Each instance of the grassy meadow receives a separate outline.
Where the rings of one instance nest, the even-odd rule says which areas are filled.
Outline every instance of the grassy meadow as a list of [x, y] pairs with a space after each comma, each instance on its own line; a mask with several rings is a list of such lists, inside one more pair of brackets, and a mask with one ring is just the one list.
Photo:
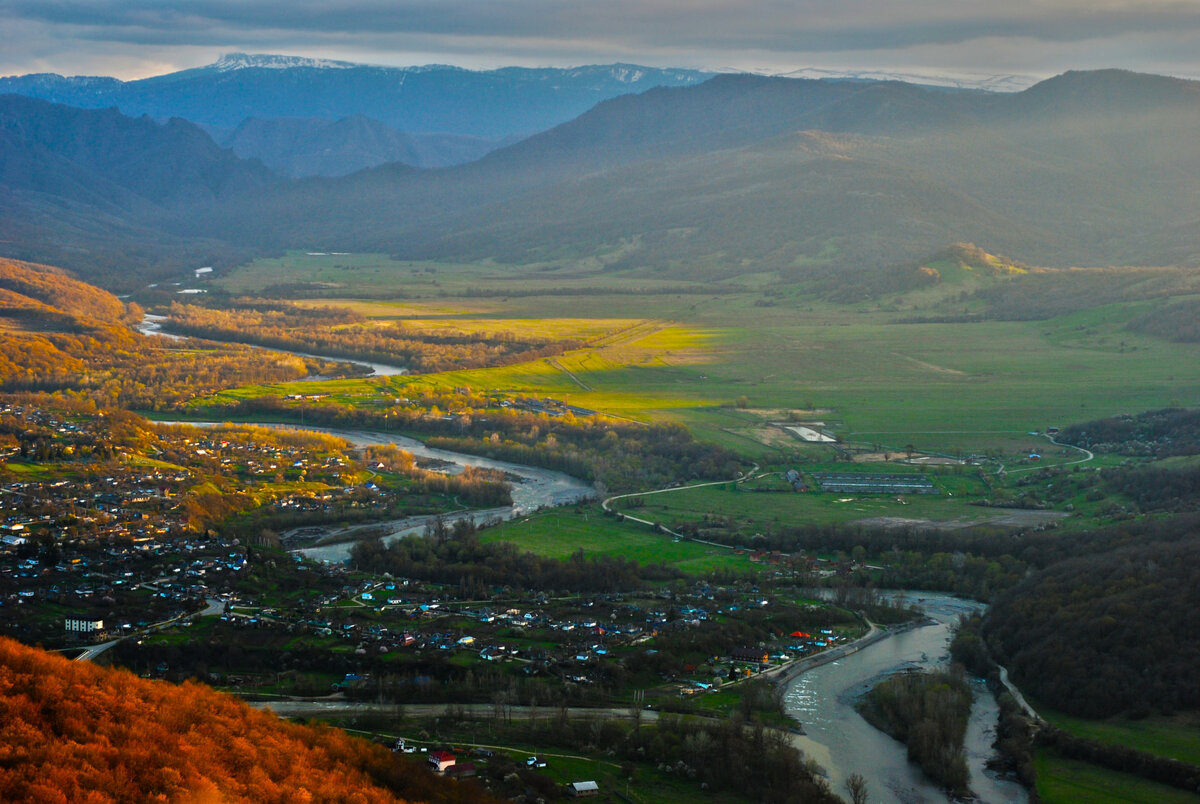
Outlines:
[[[239, 388], [218, 395], [233, 399], [272, 393], [319, 392], [346, 406], [374, 405], [391, 398], [462, 387], [503, 394], [551, 397], [627, 420], [682, 422], [700, 439], [725, 447], [769, 469], [906, 471], [894, 460], [910, 452], [954, 458], [987, 455], [989, 472], [1003, 464], [1012, 478], [1040, 467], [1082, 461], [1082, 452], [1051, 444], [1037, 431], [1106, 415], [1200, 403], [1200, 345], [1173, 342], [1127, 330], [1125, 324], [1157, 302], [1136, 296], [1086, 309], [1073, 298], [1060, 315], [1034, 320], [988, 320], [985, 303], [970, 294], [1026, 281], [1023, 273], [937, 264], [944, 282], [860, 303], [833, 303], [799, 286], [776, 286], [756, 275], [718, 282], [664, 282], [609, 272], [586, 261], [527, 266], [409, 263], [378, 255], [316, 255], [294, 252], [281, 258], [257, 261], [220, 279], [226, 290], [253, 293], [287, 286], [306, 289], [297, 305], [345, 305], [370, 319], [432, 332], [531, 335], [576, 339], [584, 345], [565, 354], [507, 366], [426, 374]], [[777, 523], [844, 521], [886, 516], [967, 524], [988, 519], [990, 511], [965, 504], [988, 493], [977, 469], [938, 472], [940, 496], [905, 498], [732, 492], [722, 486], [643, 498], [643, 516], [668, 521], [698, 521], [709, 515], [733, 518], [749, 529], [763, 530]], [[847, 445], [893, 463], [845, 464], [845, 454], [827, 445], [806, 443], [778, 424], [817, 423]], [[588, 539], [609, 540], [614, 523], [587, 523], [560, 541], [604, 550]]]
[[1048, 722], [1080, 737], [1106, 744], [1124, 746], [1156, 755], [1200, 765], [1200, 720], [1193, 713], [1173, 716], [1153, 716], [1137, 719], [1120, 717], [1099, 721], [1070, 716], [1045, 707], [1038, 703], [1037, 710]]
[[571, 398], [572, 404], [639, 420], [666, 419], [685, 423], [699, 436], [755, 458], [763, 454], [787, 454], [789, 447], [765, 444], [748, 434], [766, 418], [750, 411], [820, 410], [817, 418], [833, 424], [840, 438], [898, 450], [911, 443], [923, 450], [951, 454], [997, 450], [1016, 455], [1030, 448], [1027, 432], [1104, 415], [1200, 402], [1200, 346], [1170, 342], [1124, 329], [1125, 322], [1145, 311], [1149, 302], [1135, 299], [1040, 320], [986, 320], [963, 323], [901, 323], [951, 316], [971, 307], [952, 296], [977, 278], [957, 276], [954, 282], [862, 304], [833, 304], [791, 288], [771, 294], [736, 282], [688, 283], [629, 278], [576, 264], [545, 266], [456, 265], [397, 262], [378, 255], [292, 255], [257, 261], [220, 280], [229, 291], [253, 292], [288, 282], [323, 288], [320, 300], [302, 299], [298, 303], [349, 305], [366, 316], [427, 330], [532, 333], [581, 339], [587, 345], [562, 356], [506, 367], [322, 385], [352, 400], [385, 385], [393, 391], [428, 384]]

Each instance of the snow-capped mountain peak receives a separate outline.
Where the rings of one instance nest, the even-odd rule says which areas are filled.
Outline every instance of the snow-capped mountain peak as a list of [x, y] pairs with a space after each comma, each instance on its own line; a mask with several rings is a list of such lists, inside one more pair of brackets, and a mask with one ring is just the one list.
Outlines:
[[325, 59], [273, 54], [258, 54], [231, 53], [223, 55], [211, 68], [223, 72], [251, 68], [274, 69], [308, 68], [346, 69], [361, 66], [355, 63]]

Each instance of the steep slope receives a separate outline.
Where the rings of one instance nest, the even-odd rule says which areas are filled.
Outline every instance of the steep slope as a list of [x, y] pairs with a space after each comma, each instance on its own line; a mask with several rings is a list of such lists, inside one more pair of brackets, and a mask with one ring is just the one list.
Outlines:
[[216, 146], [206, 134], [181, 119], [160, 125], [147, 118], [131, 119], [114, 110], [84, 110], [15, 95], [0, 96], [0, 247], [4, 256], [69, 266], [110, 287], [127, 289], [201, 265], [236, 263], [249, 257], [249, 250], [204, 237], [179, 237], [164, 230], [164, 223], [174, 216], [189, 214], [198, 204], [213, 204], [279, 180], [260, 164], [247, 162]]
[[[116, 112], [60, 112], [64, 131], [31, 139], [38, 127], [20, 122], [0, 126], [1, 201], [21, 213], [0, 217], [0, 234], [11, 232], [10, 254], [48, 258], [22, 249], [56, 246], [68, 267], [85, 267], [122, 227], [139, 242], [171, 242], [215, 254], [197, 264], [212, 264], [236, 249], [316, 248], [351, 251], [376, 250], [418, 259], [556, 260], [621, 252], [608, 266], [663, 276], [722, 278], [749, 272], [774, 272], [784, 279], [817, 277], [857, 289], [870, 276], [964, 240], [1028, 263], [1052, 266], [1200, 264], [1200, 83], [1114, 71], [1068, 74], [1012, 95], [937, 90], [892, 82], [870, 83], [722, 76], [696, 86], [657, 89], [607, 100], [579, 118], [464, 165], [425, 171], [393, 162], [343, 177], [270, 182], [264, 168], [194, 142], [201, 134], [189, 125], [107, 120]], [[141, 178], [122, 128], [163, 169]], [[378, 130], [360, 117], [341, 122], [372, 143]], [[168, 188], [154, 183], [159, 172], [179, 179]], [[190, 160], [206, 166], [198, 178]]]
[[194, 122], [233, 128], [249, 117], [319, 117], [336, 120], [362, 113], [400, 131], [452, 133], [491, 138], [530, 134], [572, 119], [603, 99], [662, 85], [680, 86], [698, 83], [709, 76], [698, 71], [660, 69], [620, 64], [559, 69], [511, 68], [478, 72], [440, 65], [394, 68], [288, 57], [229, 54], [213, 65], [130, 82], [40, 74], [0, 79], [0, 92], [13, 92], [86, 108], [118, 107], [127, 114], [164, 118], [178, 116]]
[[245, 159], [258, 159], [277, 173], [294, 178], [313, 176], [341, 176], [366, 168], [393, 162], [419, 167], [439, 167], [475, 161], [506, 141], [451, 134], [409, 134], [395, 130], [361, 114], [335, 121], [319, 118], [247, 118], [233, 131], [215, 138], [219, 144]]
[[30, 264], [0, 259], [0, 287], [13, 294], [3, 309], [27, 307], [31, 309], [44, 305], [56, 308], [63, 313], [83, 319], [114, 323], [126, 314], [125, 305], [113, 295], [96, 287], [71, 278], [65, 271], [51, 266]]
[[[263, 167], [248, 163], [219, 147], [199, 128], [176, 117], [161, 125], [148, 118], [129, 118], [114, 109], [84, 110], [16, 95], [0, 95], [0, 127], [13, 147], [18, 142], [58, 158], [83, 171], [88, 171], [104, 182], [114, 184], [157, 204], [177, 204], [213, 200], [267, 184], [274, 179]], [[5, 172], [5, 183], [18, 188], [24, 186]], [[55, 187], [43, 185], [37, 189], [53, 192]]]
[[86, 663], [77, 663], [0, 637], [0, 799], [8, 801], [243, 801], [247, 802], [490, 801], [476, 786], [435, 779], [422, 769], [378, 747], [336, 731], [291, 724], [197, 684], [174, 685], [140, 679], [127, 672], [108, 670]]

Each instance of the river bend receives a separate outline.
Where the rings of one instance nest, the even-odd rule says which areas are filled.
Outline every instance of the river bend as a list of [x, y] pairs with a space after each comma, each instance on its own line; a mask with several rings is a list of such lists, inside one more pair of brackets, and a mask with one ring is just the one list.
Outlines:
[[[908, 761], [904, 745], [871, 726], [854, 709], [855, 700], [881, 679], [905, 669], [933, 669], [947, 666], [950, 634], [960, 615], [984, 610], [985, 605], [936, 593], [899, 593], [906, 601], [923, 609], [929, 619], [927, 624], [891, 635], [856, 652], [798, 675], [786, 685], [785, 710], [803, 724], [806, 736], [796, 736], [793, 743], [825, 769], [835, 793], [844, 794], [844, 779], [854, 772], [866, 778], [870, 804], [915, 804], [953, 801], [943, 790], [927, 780], [916, 765]], [[999, 779], [985, 770], [984, 764], [992, 756], [998, 712], [996, 699], [981, 681], [973, 681], [975, 696], [965, 741], [971, 775], [970, 787], [985, 804], [1025, 803], [1029, 800], [1025, 789], [1015, 782]]]

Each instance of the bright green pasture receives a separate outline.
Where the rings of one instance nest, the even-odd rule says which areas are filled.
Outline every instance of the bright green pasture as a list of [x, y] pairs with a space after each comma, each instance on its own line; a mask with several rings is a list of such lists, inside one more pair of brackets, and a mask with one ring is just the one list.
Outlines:
[[1179, 789], [1080, 761], [1066, 759], [1045, 750], [1039, 750], [1036, 757], [1037, 789], [1045, 804], [1169, 804], [1195, 804], [1200, 798], [1196, 795]]
[[703, 573], [718, 569], [752, 570], [755, 566], [743, 555], [737, 555], [731, 550], [683, 541], [676, 542], [669, 536], [654, 533], [648, 526], [630, 522], [619, 522], [594, 510], [583, 512], [563, 509], [558, 511], [536, 514], [524, 519], [508, 522], [482, 531], [479, 538], [484, 542], [506, 541], [515, 544], [519, 549], [555, 558], [565, 558], [577, 552], [628, 558], [641, 564], [664, 563], [688, 573]]
[[55, 476], [62, 467], [55, 465], [30, 463], [19, 461], [14, 461], [3, 464], [4, 469], [17, 476], [24, 481], [36, 481], [49, 479]]
[[[895, 324], [880, 322], [877, 315], [847, 313], [840, 325], [824, 320], [810, 323], [801, 315], [786, 323], [760, 320], [756, 328], [726, 328], [711, 350], [712, 363], [691, 371], [707, 378], [693, 382], [711, 399], [731, 400], [743, 395], [753, 408], [802, 408], [809, 402], [837, 413], [848, 439], [897, 445], [913, 442], [922, 448], [950, 452], [1056, 425], [1124, 411], [1137, 411], [1177, 402], [1200, 403], [1200, 348], [1123, 333], [1124, 351], [1114, 335], [1065, 342], [1057, 340], [1063, 328], [1055, 322], [989, 322], [965, 324]], [[678, 385], [683, 376], [677, 370], [670, 379], [643, 377], [643, 392]]]
[[[562, 398], [574, 404], [638, 420], [672, 420], [686, 423], [698, 436], [755, 458], [782, 448], [759, 443], [748, 432], [757, 412], [818, 408], [842, 438], [897, 450], [910, 443], [920, 449], [952, 454], [999, 450], [1013, 456], [1031, 447], [1027, 432], [1113, 414], [1176, 405], [1200, 405], [1200, 345], [1173, 343], [1125, 330], [1125, 323], [1147, 309], [1143, 302], [1112, 304], [1043, 321], [988, 321], [965, 323], [900, 323], [916, 302], [931, 306], [920, 313], [961, 313], [950, 300], [911, 295], [882, 304], [840, 305], [819, 301], [792, 287], [769, 297], [749, 286], [649, 281], [573, 263], [523, 267], [402, 263], [375, 255], [312, 257], [294, 253], [275, 261], [258, 261], [223, 280], [228, 288], [242, 289], [287, 280], [329, 283], [331, 304], [368, 295], [383, 301], [358, 301], [363, 313], [381, 318], [414, 317], [427, 326], [469, 325], [488, 331], [509, 327], [534, 333], [537, 319], [559, 320], [546, 331], [561, 337], [572, 328], [590, 337], [612, 325], [624, 334], [558, 357], [514, 366], [392, 379], [391, 387], [423, 382]], [[382, 380], [324, 384], [326, 389], [351, 395]]]

